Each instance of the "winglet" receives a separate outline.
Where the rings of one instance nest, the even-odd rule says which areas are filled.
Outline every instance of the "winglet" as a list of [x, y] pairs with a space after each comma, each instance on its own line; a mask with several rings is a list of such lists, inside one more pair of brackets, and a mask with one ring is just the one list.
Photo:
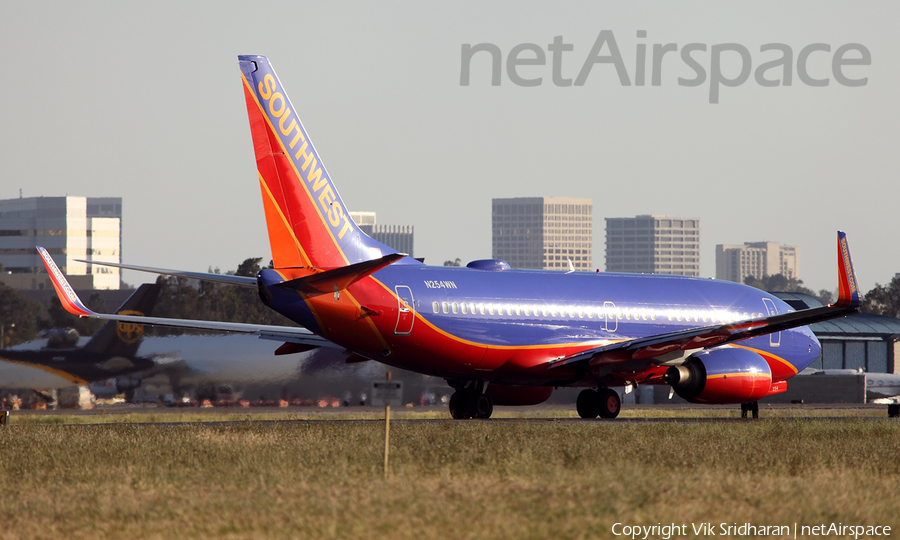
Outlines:
[[830, 307], [854, 308], [858, 307], [860, 303], [858, 284], [853, 267], [846, 235], [843, 231], [838, 231], [838, 258], [839, 280], [839, 296], [837, 302]]
[[83, 317], [97, 315], [84, 305], [64, 276], [46, 249], [40, 246], [36, 246], [62, 305], [68, 312]]

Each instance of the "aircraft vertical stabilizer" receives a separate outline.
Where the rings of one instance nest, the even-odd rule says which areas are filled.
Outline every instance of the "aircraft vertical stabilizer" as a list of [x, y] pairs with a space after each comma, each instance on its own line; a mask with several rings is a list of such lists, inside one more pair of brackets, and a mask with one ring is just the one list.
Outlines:
[[338, 267], [379, 258], [396, 251], [364, 234], [353, 221], [269, 61], [263, 56], [246, 55], [239, 58], [270, 243], [275, 268], [306, 267]]
[[[143, 333], [143, 325], [133, 323], [109, 321], [101, 327], [84, 347], [84, 351], [129, 357], [136, 355]], [[121, 315], [150, 316], [156, 303], [159, 292], [159, 284], [142, 284], [122, 305], [116, 313]]]

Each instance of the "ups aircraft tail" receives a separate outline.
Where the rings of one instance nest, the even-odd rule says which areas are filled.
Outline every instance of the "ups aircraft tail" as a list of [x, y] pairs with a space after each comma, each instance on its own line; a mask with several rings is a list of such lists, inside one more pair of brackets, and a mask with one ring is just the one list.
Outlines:
[[[143, 334], [144, 326], [139, 324], [112, 321], [108, 321], [96, 332], [83, 349], [88, 352], [118, 356], [129, 357], [136, 355]], [[159, 284], [142, 284], [122, 305], [116, 312], [118, 314], [140, 316], [150, 316], [155, 306], [159, 292]]]
[[355, 224], [323, 164], [285, 91], [267, 58], [262, 56], [242, 55], [239, 59], [270, 243], [275, 268], [315, 267], [320, 268], [335, 268], [380, 258], [397, 251], [369, 237]]

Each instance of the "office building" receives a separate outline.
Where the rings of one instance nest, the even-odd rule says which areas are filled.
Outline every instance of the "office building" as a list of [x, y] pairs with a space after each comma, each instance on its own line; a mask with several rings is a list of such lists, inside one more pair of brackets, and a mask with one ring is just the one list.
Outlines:
[[52, 287], [36, 249], [39, 245], [46, 248], [75, 289], [120, 289], [120, 274], [118, 268], [90, 265], [76, 259], [89, 259], [121, 263], [121, 234], [122, 198], [68, 197], [40, 197], [0, 200], [0, 264], [2, 268], [1, 282], [18, 289], [43, 289]]
[[588, 271], [593, 270], [592, 251], [592, 200], [583, 198], [545, 197], [524, 198], [497, 198], [492, 200], [492, 258], [504, 260], [514, 268], [533, 269], [568, 270], [570, 260], [575, 270]]
[[789, 279], [799, 279], [798, 246], [780, 245], [776, 242], [746, 242], [742, 245], [716, 245], [716, 279], [726, 280], [741, 283], [749, 276], [759, 279], [764, 277], [780, 274]]
[[689, 276], [700, 276], [700, 233], [699, 218], [680, 218], [663, 215], [640, 215], [633, 218], [606, 218], [606, 272], [617, 272], [684, 275]]
[[380, 242], [402, 253], [407, 253], [410, 257], [414, 257], [414, 227], [411, 225], [392, 225], [378, 224], [376, 218], [376, 212], [350, 212], [351, 219], [356, 223], [363, 232], [375, 240]]

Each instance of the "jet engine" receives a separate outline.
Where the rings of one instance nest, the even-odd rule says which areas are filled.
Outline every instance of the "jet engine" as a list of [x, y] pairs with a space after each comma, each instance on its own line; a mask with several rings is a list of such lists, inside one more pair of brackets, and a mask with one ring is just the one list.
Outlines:
[[678, 396], [692, 403], [715, 404], [741, 403], [754, 402], [767, 395], [770, 389], [772, 381], [771, 370], [766, 360], [759, 354], [749, 349], [727, 346], [702, 351], [691, 355], [682, 365], [670, 367], [665, 373], [664, 378], [665, 382], [671, 385]]

